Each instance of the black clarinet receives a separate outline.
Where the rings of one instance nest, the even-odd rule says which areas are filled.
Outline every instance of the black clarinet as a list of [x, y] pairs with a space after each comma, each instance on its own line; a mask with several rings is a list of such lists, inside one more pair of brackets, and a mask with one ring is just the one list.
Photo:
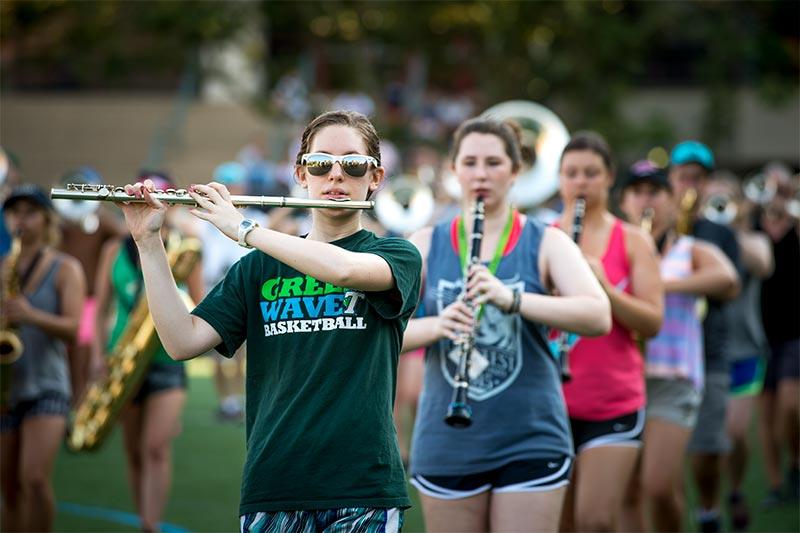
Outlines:
[[[474, 346], [475, 335], [474, 328], [471, 333], [464, 335], [461, 340], [457, 370], [454, 380], [454, 389], [452, 399], [448, 407], [445, 422], [455, 428], [465, 428], [471, 425], [472, 410], [468, 403], [469, 376], [471, 353]], [[482, 197], [476, 197], [473, 213], [473, 224], [470, 243], [468, 268], [480, 262], [480, 251], [483, 234], [484, 212], [484, 201]], [[468, 301], [467, 302], [475, 317], [478, 308]], [[464, 284], [464, 291], [466, 291], [467, 279], [465, 275]]]
[[[562, 382], [567, 382], [571, 380], [571, 374], [569, 364], [569, 348], [568, 343], [569, 333], [561, 331], [558, 341], [559, 368]], [[572, 240], [578, 245], [583, 229], [583, 221], [585, 214], [585, 199], [582, 197], [578, 197], [575, 202], [572, 235]]]

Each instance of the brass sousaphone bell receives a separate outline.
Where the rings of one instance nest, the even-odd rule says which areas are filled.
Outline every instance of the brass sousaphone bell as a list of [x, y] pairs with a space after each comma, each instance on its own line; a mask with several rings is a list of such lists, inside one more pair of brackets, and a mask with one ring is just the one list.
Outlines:
[[512, 100], [495, 105], [483, 112], [481, 116], [498, 120], [511, 119], [518, 123], [522, 130], [522, 145], [534, 148], [535, 154], [535, 161], [533, 165], [520, 173], [510, 193], [510, 198], [517, 208], [524, 211], [535, 209], [549, 199], [558, 191], [560, 158], [563, 150], [570, 138], [569, 132], [558, 116], [549, 109], [533, 101]]

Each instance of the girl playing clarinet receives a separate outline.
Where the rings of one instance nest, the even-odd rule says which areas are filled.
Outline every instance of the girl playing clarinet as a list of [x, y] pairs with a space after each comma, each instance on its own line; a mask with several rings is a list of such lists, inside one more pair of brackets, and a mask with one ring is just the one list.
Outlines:
[[[564, 233], [517, 213], [507, 198], [521, 166], [519, 131], [513, 124], [478, 118], [462, 123], [453, 136], [451, 163], [463, 191], [462, 213], [453, 220], [415, 233], [411, 239], [424, 257], [423, 317], [411, 320], [404, 339], [404, 351], [426, 346], [426, 369], [411, 455], [412, 483], [420, 490], [427, 531], [556, 531], [572, 464], [571, 438], [561, 390], [558, 363], [549, 352], [547, 339], [550, 326], [588, 335], [602, 335], [610, 330], [609, 302], [574, 243]], [[470, 427], [453, 428], [443, 421], [452, 395], [456, 369], [457, 342], [464, 334], [475, 337], [467, 399], [472, 411]], [[479, 196], [483, 201], [485, 216], [479, 261], [464, 272], [467, 256], [468, 229], [473, 227], [472, 205]]]
[[562, 524], [562, 529], [582, 531], [614, 530], [621, 507], [625, 489], [636, 462], [644, 426], [645, 389], [642, 358], [634, 334], [643, 339], [656, 335], [661, 327], [663, 311], [663, 289], [655, 257], [653, 241], [645, 232], [614, 217], [608, 210], [608, 192], [614, 181], [614, 168], [609, 147], [603, 138], [594, 133], [588, 132], [574, 135], [563, 151], [560, 170], [560, 189], [565, 208], [559, 223], [564, 232], [571, 233], [573, 207], [579, 197], [585, 199], [585, 217], [580, 247], [610, 301], [614, 324], [610, 333], [601, 337], [579, 339], [570, 355], [572, 379], [564, 387], [576, 454], [576, 467], [567, 497]]

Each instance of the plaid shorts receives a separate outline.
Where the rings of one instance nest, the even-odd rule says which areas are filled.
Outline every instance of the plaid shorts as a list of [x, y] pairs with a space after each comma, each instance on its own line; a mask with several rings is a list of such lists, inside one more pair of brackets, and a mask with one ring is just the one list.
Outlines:
[[295, 511], [258, 512], [245, 514], [240, 517], [240, 533], [347, 533], [351, 532], [368, 533], [398, 533], [402, 530], [403, 516], [403, 510], [396, 508], [341, 508], [335, 509]]
[[70, 405], [69, 398], [60, 393], [52, 392], [47, 392], [39, 397], [32, 400], [23, 401], [18, 404], [5, 413], [0, 414], [0, 432], [8, 432], [18, 430], [24, 419], [29, 417], [38, 416], [62, 416], [66, 418], [70, 411]]

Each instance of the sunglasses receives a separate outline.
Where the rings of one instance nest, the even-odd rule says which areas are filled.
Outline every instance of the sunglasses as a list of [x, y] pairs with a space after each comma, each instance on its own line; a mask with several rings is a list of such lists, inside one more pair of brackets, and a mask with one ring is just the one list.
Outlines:
[[378, 162], [374, 157], [357, 154], [352, 154], [340, 156], [336, 156], [324, 153], [308, 153], [301, 156], [301, 164], [304, 165], [310, 174], [316, 176], [323, 176], [330, 172], [334, 164], [338, 162], [345, 173], [352, 177], [359, 178], [364, 176], [369, 169], [370, 164], [378, 168]]

